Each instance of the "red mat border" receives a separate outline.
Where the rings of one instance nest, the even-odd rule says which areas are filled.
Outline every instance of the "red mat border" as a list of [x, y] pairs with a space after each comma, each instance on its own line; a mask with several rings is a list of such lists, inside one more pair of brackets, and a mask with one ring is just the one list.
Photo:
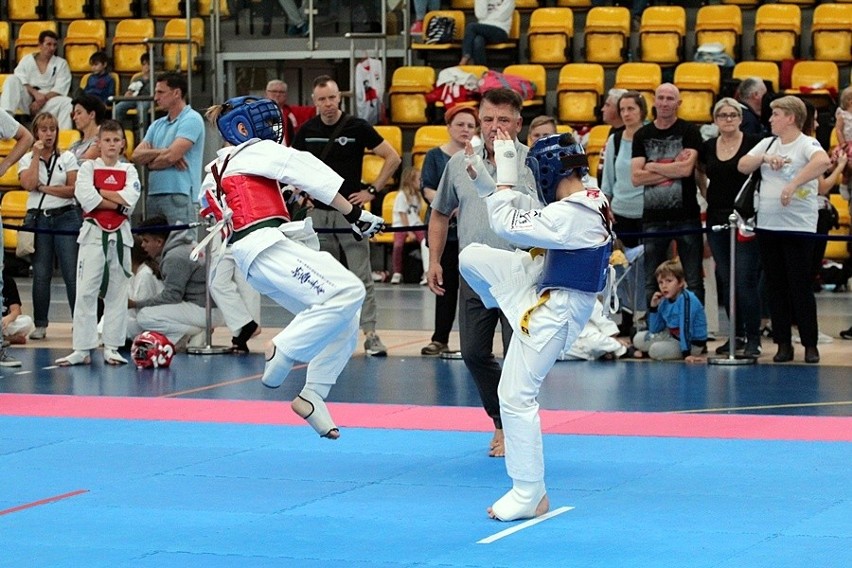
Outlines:
[[[553, 434], [774, 440], [852, 442], [852, 417], [774, 416], [756, 415], [646, 413], [541, 410], [543, 432]], [[287, 402], [57, 395], [0, 394], [0, 416], [176, 421], [276, 425], [305, 425], [303, 421], [292, 412]], [[338, 425], [345, 427], [487, 432], [492, 429], [490, 421], [480, 408], [342, 403], [329, 403], [330, 408]]]

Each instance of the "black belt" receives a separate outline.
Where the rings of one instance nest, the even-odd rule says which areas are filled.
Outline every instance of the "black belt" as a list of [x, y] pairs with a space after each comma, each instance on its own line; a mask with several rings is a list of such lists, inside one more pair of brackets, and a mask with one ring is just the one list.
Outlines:
[[72, 204], [60, 207], [51, 209], [34, 209], [28, 210], [28, 213], [38, 213], [43, 215], [46, 217], [50, 217], [57, 216], [76, 209], [78, 205]]
[[289, 221], [283, 218], [274, 218], [262, 221], [247, 228], [237, 231], [235, 231], [230, 240], [231, 245], [258, 229], [270, 227], [276, 228]]

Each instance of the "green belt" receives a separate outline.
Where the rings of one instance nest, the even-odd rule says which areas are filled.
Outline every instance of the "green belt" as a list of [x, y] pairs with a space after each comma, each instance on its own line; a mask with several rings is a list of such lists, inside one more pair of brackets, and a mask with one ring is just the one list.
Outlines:
[[236, 242], [247, 236], [256, 230], [269, 227], [276, 228], [288, 220], [281, 218], [272, 218], [260, 222], [247, 228], [237, 231], [235, 231], [230, 240], [231, 245]]
[[[108, 259], [109, 239], [111, 232], [101, 229], [102, 233], [102, 247], [104, 254], [104, 265], [102, 279], [99, 292], [99, 297], [104, 299], [109, 283], [109, 263]], [[117, 235], [117, 256], [119, 264], [126, 277], [129, 278], [133, 275], [123, 267], [124, 249], [123, 239], [120, 228], [113, 232]], [[92, 219], [86, 219], [86, 221], [91, 223], [99, 228], [101, 227]]]

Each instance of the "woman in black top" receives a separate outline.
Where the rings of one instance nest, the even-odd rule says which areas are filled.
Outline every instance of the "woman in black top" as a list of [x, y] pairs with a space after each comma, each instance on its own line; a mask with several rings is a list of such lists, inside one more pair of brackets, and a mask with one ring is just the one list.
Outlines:
[[[720, 132], [719, 136], [706, 141], [699, 152], [699, 184], [707, 201], [707, 227], [727, 224], [729, 216], [733, 210], [734, 199], [747, 177], [737, 170], [738, 160], [760, 141], [760, 137], [741, 132], [742, 108], [733, 98], [723, 98], [714, 105], [714, 121]], [[760, 321], [759, 280], [760, 268], [758, 244], [754, 235], [744, 235], [740, 232], [737, 237], [736, 254], [736, 303], [737, 313], [736, 348], [745, 348], [746, 356], [760, 356]], [[708, 233], [708, 240], [716, 265], [715, 273], [718, 291], [724, 302], [726, 312], [730, 315], [729, 297], [730, 283], [730, 238], [728, 230]], [[717, 349], [718, 354], [729, 353], [729, 342]]]

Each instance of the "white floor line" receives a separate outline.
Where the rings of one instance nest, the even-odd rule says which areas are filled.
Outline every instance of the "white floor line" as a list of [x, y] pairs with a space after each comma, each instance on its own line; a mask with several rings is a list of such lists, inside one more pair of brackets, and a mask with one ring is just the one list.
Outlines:
[[62, 367], [59, 365], [49, 365], [51, 366], [46, 366], [41, 369], [46, 370], [50, 370], [60, 368]]
[[478, 541], [477, 544], [489, 544], [522, 530], [530, 527], [573, 509], [575, 508], [566, 506], [554, 510], [543, 515], [527, 521], [494, 534]]

